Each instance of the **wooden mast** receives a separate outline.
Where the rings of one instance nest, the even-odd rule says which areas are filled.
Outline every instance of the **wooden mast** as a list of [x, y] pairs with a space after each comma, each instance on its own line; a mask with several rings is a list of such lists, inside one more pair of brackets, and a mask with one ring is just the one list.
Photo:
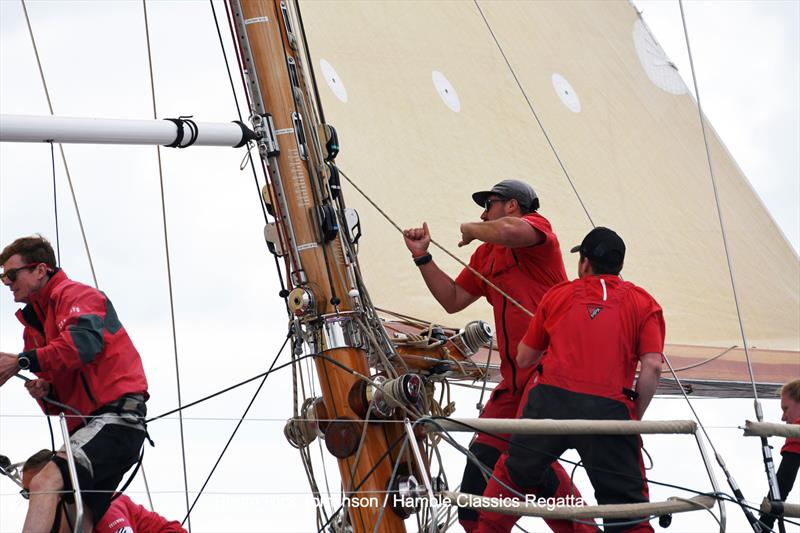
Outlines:
[[[273, 234], [277, 236], [279, 254], [285, 256], [291, 275], [288, 302], [294, 317], [295, 339], [300, 340], [300, 330], [312, 350], [338, 362], [341, 367], [319, 357], [315, 358], [327, 418], [333, 419], [325, 429], [327, 447], [337, 457], [345, 495], [350, 502], [381, 502], [377, 505], [350, 505], [348, 521], [356, 532], [405, 532], [403, 521], [391, 510], [391, 500], [383, 510], [383, 497], [392, 473], [392, 455], [383, 425], [365, 424], [349, 405], [348, 395], [360, 378], [345, 369], [351, 369], [362, 376], [370, 376], [370, 370], [355, 319], [358, 303], [354, 274], [338, 235], [332, 236], [336, 222], [335, 207], [325, 170], [325, 139], [319, 140], [311, 103], [306, 93], [296, 40], [292, 32], [286, 5], [272, 0], [229, 0], [234, 14], [241, 53], [248, 79], [255, 130], [262, 135], [258, 148], [268, 169], [270, 184], [264, 195], [277, 219]], [[358, 450], [364, 430], [364, 441]]]

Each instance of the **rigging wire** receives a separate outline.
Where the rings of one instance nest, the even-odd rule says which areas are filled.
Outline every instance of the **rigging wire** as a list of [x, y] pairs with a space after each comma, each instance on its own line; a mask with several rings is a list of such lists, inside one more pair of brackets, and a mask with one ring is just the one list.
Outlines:
[[[484, 473], [492, 477], [505, 488], [518, 496], [524, 496], [495, 477], [492, 470], [483, 465], [469, 450], [458, 443], [452, 436], [449, 431], [441, 427], [437, 420], [445, 417], [431, 417], [416, 421], [415, 424], [429, 421], [440, 429], [443, 439], [450, 443], [453, 447], [475, 463]], [[713, 493], [703, 492], [683, 486], [658, 481], [645, 477], [645, 481], [653, 484], [681, 490], [699, 495], [709, 495], [719, 499], [726, 499], [724, 493]], [[521, 443], [515, 443], [515, 446], [524, 450], [551, 456], [555, 460], [559, 460], [577, 467], [586, 468], [581, 461], [575, 462]], [[510, 444], [511, 439], [489, 431], [481, 431], [467, 423], [450, 419], [450, 422], [455, 422], [465, 427], [499, 439]], [[596, 471], [623, 477], [631, 477], [617, 471], [594, 467]], [[636, 524], [642, 520], [631, 522]], [[735, 502], [745, 506], [746, 504]], [[584, 523], [577, 520], [576, 522]]]
[[474, 3], [493, 39], [517, 85], [521, 92], [533, 116], [540, 128], [545, 138], [561, 168], [583, 210], [593, 228], [595, 224], [565, 165], [533, 105], [533, 104], [524, 88], [511, 63], [501, 45], [477, 0], [473, 0]]
[[[741, 311], [741, 307], [737, 289], [736, 278], [730, 252], [730, 247], [727, 236], [726, 227], [720, 201], [718, 186], [711, 156], [700, 95], [696, 75], [682, 0], [677, 0], [679, 4], [684, 35], [686, 42], [696, 99], [701, 129], [705, 148], [710, 180], [712, 185], [717, 213], [719, 221], [722, 238], [737, 315], [738, 323], [740, 331], [749, 374], [753, 387], [754, 402], [758, 405], [758, 398], [749, 350]], [[763, 415], [759, 406], [755, 410], [759, 421], [763, 421]]]
[[291, 337], [291, 331], [290, 331], [274, 358], [267, 372], [263, 377], [261, 381], [240, 418], [219, 456], [215, 462], [204, 482], [197, 494], [181, 524], [182, 526], [189, 518], [191, 513], [221, 461], [227, 450], [237, 433], [254, 402], [264, 385], [269, 374], [273, 369], [285, 347]]
[[55, 237], [57, 257], [57, 265], [61, 267], [60, 242], [59, 234], [58, 213], [57, 190], [56, 177], [54, 143], [50, 140], [51, 164], [52, 171], [54, 215], [55, 227]]
[[[96, 273], [79, 207], [71, 175], [64, 151], [63, 145], [59, 142], [59, 148], [62, 161], [69, 186], [73, 203], [89, 265], [93, 279], [94, 287], [99, 289]], [[36, 42], [32, 28], [25, 0], [21, 0], [22, 7], [33, 49], [46, 98], [50, 114], [54, 115], [53, 107]]]
[[[174, 302], [167, 219], [162, 160], [160, 146], [156, 146], [159, 177], [161, 206], [165, 253], [172, 335], [178, 405], [182, 406], [180, 375]], [[146, 0], [142, 0], [147, 53], [153, 114], [153, 118], [157, 120], [157, 105], [156, 101], [152, 55]], [[189, 512], [189, 500], [184, 429], [182, 411], [179, 411], [179, 425], [184, 486], [184, 493], [187, 516]], [[188, 523], [189, 533], [191, 533], [191, 519]]]
[[[743, 320], [734, 267], [730, 251], [725, 222], [720, 201], [719, 190], [712, 160], [699, 89], [688, 32], [684, 8], [682, 0], [677, 0], [680, 8], [682, 26], [689, 59], [699, 118], [709, 172], [709, 176], [712, 186], [722, 239], [737, 316], [749, 376], [751, 381], [755, 414], [759, 422], [763, 421], [763, 412], [759, 399]], [[767, 438], [761, 437], [762, 455], [770, 493], [774, 499], [780, 499], [780, 492], [778, 488], [771, 454]], [[756, 524], [753, 523], [754, 518], [750, 513], [747, 517], [756, 530]], [[785, 527], [781, 519], [778, 523], [782, 532]], [[740, 492], [735, 496], [742, 497]], [[726, 472], [730, 480], [732, 479]]]

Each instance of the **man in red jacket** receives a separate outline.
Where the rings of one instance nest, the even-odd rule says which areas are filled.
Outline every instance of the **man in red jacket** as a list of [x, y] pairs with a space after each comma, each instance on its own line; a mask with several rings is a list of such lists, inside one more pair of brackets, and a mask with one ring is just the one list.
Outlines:
[[[496, 387], [480, 416], [487, 418], [515, 418], [526, 387], [535, 372], [535, 368], [522, 368], [515, 362], [516, 350], [530, 320], [529, 313], [535, 313], [540, 299], [550, 287], [567, 279], [557, 237], [549, 221], [538, 213], [539, 198], [530, 186], [518, 180], [503, 180], [487, 191], [479, 191], [472, 195], [473, 200], [484, 209], [480, 222], [460, 224], [462, 238], [458, 246], [465, 246], [474, 240], [483, 241], [470, 258], [470, 266], [525, 308], [528, 314], [465, 267], [455, 281], [437, 266], [428, 250], [431, 239], [426, 222], [421, 228], [404, 230], [405, 242], [429, 290], [448, 313], [457, 313], [483, 296], [493, 307], [500, 359], [502, 380]], [[471, 453], [489, 469], [493, 468], [498, 458], [507, 448], [507, 441], [479, 433], [470, 446]], [[461, 487], [462, 492], [480, 495], [486, 486], [484, 473], [473, 461], [467, 460]], [[557, 461], [552, 463], [552, 469], [559, 482], [559, 495], [581, 496], [572, 490], [569, 477]], [[562, 520], [548, 520], [548, 525], [555, 531], [595, 531], [595, 528]], [[477, 525], [478, 514], [473, 509], [459, 508], [459, 521], [467, 532], [472, 532]]]
[[[155, 512], [149, 511], [142, 506], [135, 503], [126, 495], [122, 494], [114, 498], [105, 514], [94, 526], [94, 533], [187, 533], [178, 521], [170, 521]], [[44, 449], [31, 456], [24, 464], [22, 470], [22, 495], [28, 499], [31, 495], [31, 480], [53, 458], [53, 453], [49, 450]], [[67, 533], [72, 532], [63, 513], [60, 518], [60, 531]]]
[[[144, 419], [146, 414], [147, 384], [140, 357], [119, 320], [110, 300], [100, 291], [69, 279], [57, 266], [52, 246], [41, 235], [17, 239], [0, 253], [1, 280], [11, 291], [16, 301], [27, 305], [16, 313], [23, 325], [24, 350], [18, 354], [0, 352], [0, 386], [21, 370], [33, 372], [39, 378], [27, 382], [25, 386], [46, 414], [56, 414], [62, 410], [47, 401], [52, 400], [68, 406], [70, 445], [75, 458], [82, 497], [88, 510], [86, 524], [91, 525], [107, 511], [112, 493], [128, 469], [136, 463], [146, 434]], [[30, 503], [24, 526], [25, 531], [48, 531], [54, 521], [60, 492], [73, 490], [63, 449], [32, 479]], [[63, 498], [71, 501], [71, 493]]]
[[[646, 291], [618, 277], [624, 262], [625, 244], [611, 229], [596, 227], [571, 252], [580, 252], [579, 279], [554, 286], [541, 300], [539, 308], [518, 348], [517, 361], [524, 369], [541, 363], [541, 370], [522, 410], [522, 418], [537, 419], [640, 420], [655, 393], [661, 369], [665, 330], [661, 307]], [[498, 462], [483, 496], [503, 499], [534, 492], [539, 498], [557, 497], [558, 481], [549, 469], [550, 463], [568, 448], [577, 449], [600, 504], [647, 502], [649, 496], [641, 455], [641, 439], [635, 435], [519, 435], [514, 436], [507, 452]], [[481, 512], [478, 532], [509, 532], [519, 517], [491, 512]], [[606, 520], [605, 532], [654, 531], [645, 518], [636, 524], [618, 525], [619, 520]], [[640, 362], [642, 367], [634, 389], [635, 370]]]
[[[784, 445], [780, 451], [782, 459], [776, 475], [781, 501], [786, 501], [795, 483], [800, 465], [800, 438], [791, 438], [786, 438]], [[800, 424], [800, 379], [796, 379], [783, 385], [780, 390], [780, 394], [782, 414], [782, 420], [788, 424]], [[776, 516], [772, 514], [762, 513], [759, 520], [772, 529]], [[771, 499], [769, 493], [766, 498]]]

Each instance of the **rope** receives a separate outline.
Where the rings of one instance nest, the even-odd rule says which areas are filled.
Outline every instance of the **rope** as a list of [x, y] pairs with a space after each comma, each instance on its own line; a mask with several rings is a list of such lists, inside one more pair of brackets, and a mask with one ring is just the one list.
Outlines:
[[60, 243], [59, 233], [58, 214], [57, 191], [54, 146], [53, 142], [50, 141], [51, 163], [53, 183], [53, 202], [54, 210], [55, 232], [55, 237], [57, 257], [57, 265], [61, 266]]
[[[755, 414], [759, 422], [763, 421], [763, 414], [759, 399], [746, 336], [738, 293], [735, 273], [730, 251], [724, 219], [720, 203], [719, 192], [710, 152], [699, 90], [690, 43], [683, 4], [683, 0], [678, 0], [681, 14], [681, 20], [689, 58], [699, 117], [709, 171], [722, 238], [732, 291], [749, 375], [752, 387]], [[770, 492], [775, 498], [779, 497], [779, 492], [766, 437], [762, 437], [761, 442], [763, 460]], [[747, 515], [748, 520], [753, 526], [755, 518], [751, 515]], [[784, 529], [783, 523], [780, 522], [780, 531]], [[737, 497], [742, 493], [738, 492]]]
[[796, 424], [784, 424], [764, 422], [755, 422], [746, 420], [744, 430], [744, 436], [757, 436], [761, 437], [778, 436], [788, 438], [800, 438], [800, 425]]
[[[179, 363], [173, 289], [170, 256], [163, 173], [163, 169], [160, 146], [156, 146], [159, 177], [162, 220], [164, 238], [169, 300], [174, 360], [175, 364], [177, 397], [179, 408], [182, 404]], [[147, 12], [146, 0], [142, 0], [150, 82], [151, 95], [153, 112], [153, 118], [157, 119], [157, 112], [152, 55]], [[190, 510], [189, 501], [184, 428], [181, 410], [178, 410], [181, 447], [181, 454], [183, 473], [185, 502], [188, 517]], [[191, 520], [188, 521], [188, 529], [191, 533]]]
[[186, 523], [189, 518], [191, 513], [221, 461], [227, 450], [242, 424], [245, 418], [261, 390], [267, 378], [274, 367], [283, 350], [291, 337], [291, 333], [286, 336], [283, 343], [274, 358], [267, 372], [263, 377], [261, 382], [254, 393], [223, 449], [213, 466], [207, 477], [196, 496], [181, 524]]
[[[93, 279], [94, 287], [99, 288], [93, 261], [89, 247], [87, 238], [76, 196], [71, 175], [66, 159], [63, 145], [59, 143], [59, 148], [70, 190], [71, 195], [83, 242]], [[54, 115], [53, 107], [49, 91], [44, 74], [40, 56], [30, 21], [25, 0], [21, 0], [23, 10], [32, 45], [49, 110], [50, 114]]]
[[514, 78], [533, 116], [540, 128], [574, 193], [589, 221], [594, 229], [595, 224], [588, 210], [571, 178], [550, 137], [547, 132], [523, 86], [497, 38], [491, 26], [479, 5], [477, 0], [473, 0], [476, 7], [488, 29], [510, 72]]
[[[686, 42], [697, 103], [699, 117], [707, 159], [709, 174], [713, 189], [715, 201], [729, 274], [737, 315], [741, 335], [749, 374], [752, 384], [754, 401], [758, 405], [758, 396], [746, 337], [738, 294], [735, 274], [730, 253], [725, 224], [720, 203], [718, 187], [713, 167], [707, 135], [701, 101], [690, 44], [682, 0], [678, 0], [680, 8], [683, 29]], [[761, 409], [757, 407], [756, 413], [760, 422], [763, 418]]]
[[[664, 502], [657, 502], [577, 506], [556, 506], [552, 508], [548, 506], [518, 501], [514, 504], [505, 505], [498, 502], [493, 502], [492, 498], [457, 492], [448, 491], [443, 494], [452, 505], [507, 514], [569, 520], [595, 518], [602, 518], [611, 519], [640, 517], [644, 514], [649, 516], [712, 509], [716, 501], [715, 497], [704, 495], [696, 496], [690, 499], [678, 498], [670, 498]], [[466, 504], [457, 503], [465, 500], [470, 503]]]
[[675, 372], [679, 372], [687, 370], [701, 366], [711, 362], [723, 356], [733, 350], [738, 346], [734, 345], [724, 350], [720, 353], [716, 355], [697, 363], [674, 369]]
[[[476, 270], [449, 251], [432, 238], [431, 243], [488, 285], [494, 290], [503, 296], [510, 302], [521, 310], [527, 315], [532, 318], [534, 314], [513, 298], [486, 278]], [[360, 194], [397, 230], [402, 234], [403, 231], [395, 221], [382, 209], [360, 188], [350, 179], [345, 172], [340, 169], [340, 175], [344, 177], [356, 190]]]
[[[273, 368], [272, 370], [262, 373], [225, 388], [195, 401], [186, 404], [182, 406], [145, 420], [146, 424], [166, 417], [175, 413], [197, 405], [240, 387], [265, 376], [292, 365], [292, 362], [288, 362]], [[309, 354], [301, 357], [302, 358], [307, 358], [314, 357], [316, 354]]]
[[[696, 422], [685, 420], [657, 421], [627, 420], [571, 420], [529, 419], [471, 418], [469, 419], [437, 419], [433, 428], [428, 428], [429, 431], [472, 431], [476, 429], [481, 432], [490, 431], [503, 434], [573, 435], [630, 435], [653, 434], [695, 434], [697, 427]], [[432, 419], [422, 418], [423, 423]]]

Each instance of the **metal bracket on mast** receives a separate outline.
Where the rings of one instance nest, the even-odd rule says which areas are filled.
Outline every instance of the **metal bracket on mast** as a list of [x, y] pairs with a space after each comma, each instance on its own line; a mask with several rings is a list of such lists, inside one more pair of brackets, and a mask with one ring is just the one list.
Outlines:
[[265, 157], [274, 157], [279, 155], [280, 151], [278, 143], [273, 120], [270, 113], [259, 114], [254, 114], [250, 119], [257, 137], [260, 142], [258, 144], [260, 153]]

